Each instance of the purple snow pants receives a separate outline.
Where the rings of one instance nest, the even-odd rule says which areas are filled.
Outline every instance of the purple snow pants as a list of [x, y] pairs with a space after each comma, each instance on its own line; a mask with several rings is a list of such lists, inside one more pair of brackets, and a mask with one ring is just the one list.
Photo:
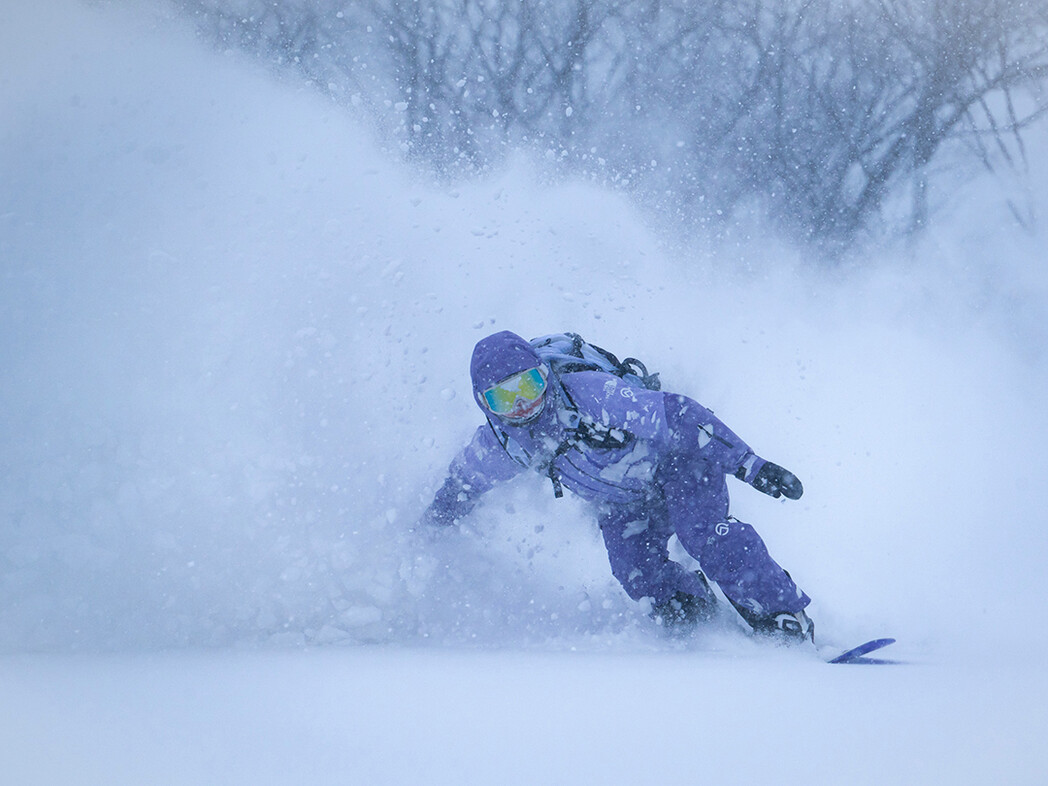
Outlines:
[[634, 600], [649, 596], [657, 604], [680, 592], [704, 597], [709, 595], [698, 576], [669, 559], [667, 543], [675, 532], [683, 548], [699, 562], [703, 573], [718, 585], [731, 602], [760, 614], [801, 611], [810, 601], [783, 569], [771, 558], [763, 541], [751, 526], [728, 516], [728, 493], [724, 473], [700, 463], [685, 462], [674, 465], [657, 481], [651, 497], [642, 504], [603, 505], [598, 519], [614, 575]]

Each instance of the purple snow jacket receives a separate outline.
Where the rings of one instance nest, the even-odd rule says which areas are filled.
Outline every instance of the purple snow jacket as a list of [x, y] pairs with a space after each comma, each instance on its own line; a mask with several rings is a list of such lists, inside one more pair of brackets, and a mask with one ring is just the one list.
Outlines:
[[755, 625], [781, 612], [793, 614], [803, 609], [810, 600], [772, 558], [754, 528], [728, 515], [727, 475], [734, 475], [769, 495], [798, 498], [803, 490], [795, 476], [759, 457], [707, 409], [687, 397], [635, 387], [609, 373], [586, 371], [549, 375], [541, 410], [526, 423], [512, 423], [487, 412], [482, 391], [514, 374], [543, 364], [531, 344], [513, 333], [499, 332], [477, 343], [470, 368], [475, 396], [488, 419], [450, 466], [449, 475], [425, 515], [431, 523], [450, 524], [468, 513], [485, 491], [529, 468], [549, 477], [558, 493], [563, 486], [594, 503], [613, 573], [633, 600], [649, 597], [656, 606], [678, 596], [708, 597], [709, 589], [694, 573], [668, 557], [667, 541], [674, 532], [685, 550], [698, 560], [706, 577], [718, 584], [732, 604]]
[[[451, 523], [469, 513], [478, 497], [500, 482], [510, 479], [528, 467], [550, 478], [557, 490], [562, 486], [592, 502], [616, 504], [642, 503], [655, 491], [661, 475], [679, 463], [699, 464], [717, 476], [732, 475], [751, 483], [765, 462], [707, 409], [687, 397], [635, 387], [608, 372], [584, 371], [550, 376], [543, 408], [535, 418], [521, 426], [508, 423], [490, 413], [483, 404], [482, 392], [510, 375], [543, 364], [529, 342], [506, 330], [478, 342], [470, 366], [475, 397], [488, 420], [451, 464], [447, 480], [437, 494], [428, 513], [438, 523]], [[713, 507], [727, 513], [727, 498], [722, 481], [711, 489]]]

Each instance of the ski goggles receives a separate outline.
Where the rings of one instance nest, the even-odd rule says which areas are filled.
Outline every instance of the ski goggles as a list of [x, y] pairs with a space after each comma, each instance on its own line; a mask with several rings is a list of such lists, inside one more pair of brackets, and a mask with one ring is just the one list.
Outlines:
[[542, 396], [547, 386], [546, 374], [541, 367], [536, 367], [511, 376], [484, 391], [482, 395], [485, 403], [489, 410], [498, 416], [512, 413], [519, 398], [527, 402], [534, 402]]

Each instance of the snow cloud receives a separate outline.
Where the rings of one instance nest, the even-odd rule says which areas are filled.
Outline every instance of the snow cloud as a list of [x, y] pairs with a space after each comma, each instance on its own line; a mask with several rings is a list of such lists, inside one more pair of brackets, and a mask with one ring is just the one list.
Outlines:
[[490, 179], [446, 187], [423, 181], [382, 152], [362, 123], [300, 85], [280, 82], [231, 55], [212, 54], [164, 14], [62, 2], [17, 8], [0, 47], [0, 588], [0, 648], [8, 651], [384, 641], [526, 642], [620, 635], [645, 621], [611, 580], [595, 528], [580, 503], [553, 500], [538, 478], [495, 492], [460, 533], [413, 533], [412, 526], [453, 455], [479, 421], [466, 374], [471, 345], [488, 331], [507, 328], [528, 336], [566, 329], [649, 362], [669, 386], [700, 399], [764, 454], [801, 475], [808, 493], [792, 508], [736, 491], [737, 515], [756, 524], [777, 556], [815, 599], [815, 617], [846, 631], [860, 624], [941, 644], [1029, 618], [1025, 600], [1043, 597], [1045, 479], [1036, 450], [1048, 432], [1044, 410], [1046, 294], [1042, 236], [1023, 235], [1001, 207], [999, 188], [943, 201], [942, 219], [914, 248], [829, 271], [807, 263], [798, 251], [752, 230], [702, 248], [681, 249], [653, 232], [620, 195], [577, 183], [543, 184], [523, 157]]

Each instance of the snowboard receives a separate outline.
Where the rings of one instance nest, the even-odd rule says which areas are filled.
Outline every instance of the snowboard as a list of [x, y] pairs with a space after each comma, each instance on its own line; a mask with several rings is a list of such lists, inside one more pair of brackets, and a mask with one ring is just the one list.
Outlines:
[[872, 653], [896, 642], [895, 638], [880, 638], [871, 640], [843, 652], [827, 661], [832, 664], [889, 664], [896, 663], [896, 661], [865, 657]]

